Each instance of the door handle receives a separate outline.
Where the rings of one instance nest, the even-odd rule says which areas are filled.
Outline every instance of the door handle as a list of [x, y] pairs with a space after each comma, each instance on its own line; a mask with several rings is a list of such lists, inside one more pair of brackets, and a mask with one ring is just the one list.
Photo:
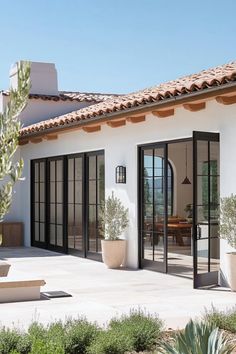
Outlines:
[[197, 239], [201, 239], [201, 228], [198, 224], [197, 227]]

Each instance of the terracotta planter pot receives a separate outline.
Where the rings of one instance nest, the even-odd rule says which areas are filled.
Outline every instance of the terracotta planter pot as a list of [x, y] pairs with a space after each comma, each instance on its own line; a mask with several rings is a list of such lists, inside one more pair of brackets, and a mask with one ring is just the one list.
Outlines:
[[102, 257], [103, 261], [109, 269], [110, 268], [117, 268], [121, 266], [124, 262], [126, 249], [126, 240], [103, 240], [101, 241], [102, 247]]
[[236, 252], [231, 252], [233, 253], [227, 253], [226, 256], [227, 270], [228, 278], [228, 282], [231, 289], [231, 291], [236, 291]]
[[2, 261], [0, 261], [0, 277], [5, 277], [7, 276], [11, 265], [6, 262]]

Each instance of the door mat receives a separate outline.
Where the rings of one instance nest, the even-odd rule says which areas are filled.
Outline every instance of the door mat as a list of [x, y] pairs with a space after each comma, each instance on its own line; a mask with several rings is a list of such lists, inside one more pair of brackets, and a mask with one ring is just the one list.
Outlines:
[[42, 292], [41, 294], [46, 297], [51, 299], [52, 298], [59, 298], [68, 297], [72, 297], [72, 295], [63, 291], [50, 291], [48, 292]]

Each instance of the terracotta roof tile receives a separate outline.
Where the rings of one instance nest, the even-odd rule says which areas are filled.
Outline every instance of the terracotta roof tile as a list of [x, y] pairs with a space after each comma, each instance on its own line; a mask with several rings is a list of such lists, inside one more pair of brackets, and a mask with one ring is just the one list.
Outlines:
[[72, 122], [79, 121], [88, 121], [92, 118], [102, 118], [108, 114], [121, 111], [134, 107], [142, 106], [180, 96], [200, 91], [219, 86], [222, 86], [228, 83], [236, 81], [236, 62], [232, 62], [227, 64], [210, 69], [201, 71], [200, 73], [187, 76], [149, 88], [125, 95], [120, 95], [107, 98], [101, 102], [64, 115], [62, 116], [47, 120], [25, 127], [21, 131], [21, 135], [22, 137], [35, 132], [41, 132], [47, 129], [60, 126], [69, 126]]
[[[101, 102], [111, 98], [119, 96], [120, 95], [114, 94], [110, 94], [94, 93], [78, 92], [60, 91], [58, 95], [54, 95], [34, 94], [29, 94], [29, 99], [37, 99], [55, 101], [64, 101], [93, 102]], [[5, 90], [6, 91], [0, 91], [4, 94], [3, 95], [7, 96], [9, 95], [9, 91]]]

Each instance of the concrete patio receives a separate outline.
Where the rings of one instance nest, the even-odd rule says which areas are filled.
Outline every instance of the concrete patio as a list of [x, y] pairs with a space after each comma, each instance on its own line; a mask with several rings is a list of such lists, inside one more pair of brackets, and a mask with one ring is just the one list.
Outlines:
[[0, 304], [0, 324], [8, 326], [26, 327], [34, 320], [38, 320], [43, 323], [47, 323], [55, 319], [64, 319], [70, 317], [86, 316], [89, 320], [104, 324], [113, 317], [129, 312], [131, 308], [142, 308], [151, 313], [158, 313], [166, 322], [167, 328], [174, 328], [183, 327], [190, 317], [200, 316], [205, 308], [209, 308], [213, 305], [221, 310], [234, 306], [236, 302], [236, 294], [231, 292], [227, 289], [197, 290], [192, 289], [192, 280], [153, 272], [145, 270], [109, 270], [101, 263], [68, 255], [64, 255], [35, 248], [0, 248], [0, 258], [9, 261], [12, 266], [9, 274], [16, 272], [45, 279], [46, 284], [41, 291], [61, 290], [70, 293], [73, 297], [47, 300]]

